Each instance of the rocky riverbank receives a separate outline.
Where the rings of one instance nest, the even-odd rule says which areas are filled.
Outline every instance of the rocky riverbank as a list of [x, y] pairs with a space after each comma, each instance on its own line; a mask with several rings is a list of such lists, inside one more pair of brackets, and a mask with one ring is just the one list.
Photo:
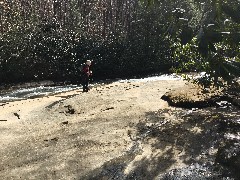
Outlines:
[[239, 124], [240, 114], [239, 107], [230, 102], [217, 101], [209, 107], [178, 107], [168, 104], [166, 97], [180, 100], [182, 96], [179, 90], [190, 97], [195, 98], [195, 91], [191, 85], [179, 79], [169, 80], [147, 80], [141, 81], [122, 81], [103, 84], [93, 87], [89, 93], [83, 93], [79, 90], [70, 91], [44, 97], [4, 103], [0, 107], [0, 140], [1, 144], [0, 151], [0, 179], [7, 179], [185, 179], [197, 178], [202, 179], [221, 179], [226, 178], [239, 179]]

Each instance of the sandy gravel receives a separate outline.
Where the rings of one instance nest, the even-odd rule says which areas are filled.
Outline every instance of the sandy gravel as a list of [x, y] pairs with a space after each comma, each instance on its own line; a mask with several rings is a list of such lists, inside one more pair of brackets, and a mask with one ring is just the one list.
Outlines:
[[[181, 80], [160, 81], [132, 82], [115, 82], [92, 88], [89, 93], [83, 93], [79, 90], [72, 91], [52, 96], [0, 104], [0, 171], [0, 179], [91, 179], [102, 170], [105, 166], [119, 162], [124, 163], [123, 173], [130, 174], [139, 163], [144, 161], [148, 162], [148, 168], [158, 166], [158, 174], [177, 167], [184, 166], [184, 162], [180, 157], [182, 152], [179, 148], [173, 151], [174, 162], [169, 163], [167, 160], [169, 150], [173, 148], [172, 144], [153, 148], [154, 138], [150, 139], [147, 143], [141, 142], [141, 137], [137, 135], [137, 126], [140, 122], [145, 120], [160, 109], [175, 109], [168, 106], [167, 102], [161, 100], [161, 96], [172, 88], [181, 88], [186, 83]], [[178, 123], [167, 110], [161, 114], [169, 119], [174, 123]], [[158, 159], [162, 159], [156, 164], [153, 163]], [[195, 131], [201, 131], [196, 128]], [[100, 179], [104, 179], [103, 175]]]

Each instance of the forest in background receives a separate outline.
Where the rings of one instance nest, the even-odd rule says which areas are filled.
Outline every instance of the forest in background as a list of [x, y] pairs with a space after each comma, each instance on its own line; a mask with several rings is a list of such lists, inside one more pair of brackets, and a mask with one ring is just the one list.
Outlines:
[[79, 81], [79, 66], [88, 59], [94, 60], [93, 67], [94, 75], [96, 79], [111, 78], [119, 78], [145, 75], [162, 72], [183, 71], [207, 71], [215, 80], [219, 77], [225, 77], [231, 80], [240, 73], [239, 65], [240, 19], [240, 2], [236, 0], [226, 0], [222, 1], [216, 0], [154, 0], [46, 0], [0, 0], [0, 83], [7, 83], [45, 80], [64, 81]]

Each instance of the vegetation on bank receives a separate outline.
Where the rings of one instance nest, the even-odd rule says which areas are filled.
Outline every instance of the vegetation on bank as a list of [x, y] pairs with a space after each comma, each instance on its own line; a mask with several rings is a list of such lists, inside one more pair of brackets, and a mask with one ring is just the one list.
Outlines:
[[107, 78], [138, 76], [159, 72], [178, 71], [206, 71], [210, 76], [203, 77], [208, 81], [214, 81], [217, 85], [219, 77], [223, 77], [229, 82], [240, 73], [239, 63], [240, 19], [239, 9], [240, 5], [239, 1], [235, 0], [217, 1], [219, 0], [169, 1], [130, 0], [90, 1], [77, 0], [71, 1], [64, 0], [36, 1], [0, 1], [0, 17], [1, 21], [0, 32], [0, 83], [46, 80], [66, 80], [77, 81], [79, 77], [79, 67], [87, 58], [94, 61], [93, 69], [95, 77], [100, 79]]

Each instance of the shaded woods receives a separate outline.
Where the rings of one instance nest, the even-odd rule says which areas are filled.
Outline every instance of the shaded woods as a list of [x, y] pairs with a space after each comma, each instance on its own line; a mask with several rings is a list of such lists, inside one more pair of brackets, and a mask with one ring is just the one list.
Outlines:
[[92, 59], [94, 63], [94, 76], [99, 79], [108, 78], [139, 76], [158, 72], [180, 69], [186, 71], [204, 70], [217, 81], [217, 77], [227, 77], [231, 80], [233, 76], [229, 76], [229, 71], [238, 76], [240, 71], [228, 61], [239, 61], [239, 42], [240, 38], [239, 27], [239, 1], [235, 0], [231, 1], [205, 0], [196, 0], [192, 1], [186, 0], [159, 1], [129, 0], [35, 0], [0, 0], [0, 82], [8, 83], [13, 82], [47, 80], [64, 80], [77, 81], [79, 77], [79, 66], [87, 59]]
[[[0, 16], [1, 22], [0, 33], [0, 82], [16, 82], [48, 79], [51, 80], [67, 80], [76, 81], [79, 77], [79, 66], [87, 59], [92, 59], [94, 62], [94, 71], [95, 78], [105, 78], [124, 77], [158, 72], [164, 70], [168, 70], [171, 64], [171, 58], [170, 43], [163, 38], [164, 33], [168, 24], [167, 19], [162, 16], [164, 12], [156, 8], [149, 9], [135, 0], [131, 1], [127, 0], [102, 0], [98, 1], [94, 0], [51, 0], [47, 1], [33, 0], [24, 0], [6, 1], [0, 1]], [[163, 4], [162, 9], [168, 8], [172, 10], [171, 4]]]

